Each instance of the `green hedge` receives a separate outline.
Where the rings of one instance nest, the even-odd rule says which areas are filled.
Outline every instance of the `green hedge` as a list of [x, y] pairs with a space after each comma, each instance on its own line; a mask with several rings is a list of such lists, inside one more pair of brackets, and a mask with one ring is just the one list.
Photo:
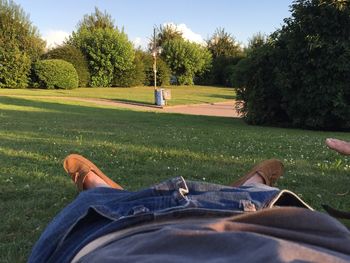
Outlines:
[[9, 45], [9, 43], [2, 44], [0, 40], [0, 88], [26, 88], [28, 84], [28, 76], [30, 72], [31, 62], [30, 58], [26, 53], [19, 50], [18, 47]]
[[55, 59], [50, 60], [44, 60], [37, 62], [34, 66], [34, 74], [38, 87], [42, 88], [53, 89], [57, 88], [62, 89], [72, 89], [78, 87], [78, 76], [77, 72], [72, 64], [63, 60]]
[[66, 61], [72, 64], [76, 70], [79, 78], [79, 87], [84, 87], [88, 86], [90, 78], [90, 77], [87, 60], [86, 59], [81, 51], [75, 47], [71, 45], [64, 45], [53, 49], [47, 52], [43, 57], [45, 59], [61, 59]]
[[350, 91], [349, 87], [350, 79], [350, 3], [345, 1], [325, 0], [295, 0], [292, 6], [292, 17], [285, 20], [285, 25], [270, 36], [265, 44], [252, 50], [247, 57], [239, 62], [233, 71], [232, 78], [233, 82], [237, 87], [237, 99], [245, 101], [241, 109], [247, 121], [252, 124], [264, 124], [297, 127], [324, 130], [350, 130]]

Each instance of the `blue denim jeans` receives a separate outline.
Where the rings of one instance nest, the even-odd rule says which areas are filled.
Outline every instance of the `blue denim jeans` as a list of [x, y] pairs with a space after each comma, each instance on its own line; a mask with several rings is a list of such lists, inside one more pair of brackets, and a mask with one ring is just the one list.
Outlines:
[[111, 232], [147, 222], [151, 222], [162, 216], [183, 216], [229, 215], [251, 211], [262, 210], [279, 193], [279, 189], [260, 184], [254, 184], [247, 186], [242, 186], [238, 188], [200, 182], [186, 181], [181, 177], [176, 177], [146, 189], [134, 192], [101, 187], [81, 192], [77, 198], [57, 215], [47, 227], [33, 248], [29, 261], [34, 263], [45, 262], [69, 262], [80, 249], [96, 238]]

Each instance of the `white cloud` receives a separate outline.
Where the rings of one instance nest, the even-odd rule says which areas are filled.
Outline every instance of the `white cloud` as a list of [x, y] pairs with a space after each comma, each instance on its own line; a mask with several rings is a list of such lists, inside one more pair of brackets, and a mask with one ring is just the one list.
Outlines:
[[135, 48], [137, 48], [141, 47], [141, 49], [146, 50], [147, 48], [147, 41], [144, 39], [140, 37], [136, 37], [133, 41], [132, 39], [132, 42]]
[[194, 32], [185, 24], [184, 23], [180, 24], [176, 24], [172, 22], [168, 22], [170, 23], [165, 23], [162, 25], [166, 26], [168, 26], [167, 25], [175, 28], [179, 31], [182, 32], [184, 39], [188, 40], [189, 41], [201, 44], [205, 44], [205, 42], [202, 36], [201, 35]]
[[70, 34], [64, 31], [60, 30], [49, 30], [43, 35], [43, 39], [47, 42], [46, 47], [49, 49], [53, 48], [61, 44], [68, 38]]

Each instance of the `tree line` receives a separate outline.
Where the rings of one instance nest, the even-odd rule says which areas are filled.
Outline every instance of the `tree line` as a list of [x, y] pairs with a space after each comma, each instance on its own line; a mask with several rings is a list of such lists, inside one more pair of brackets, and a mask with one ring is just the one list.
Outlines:
[[[218, 29], [208, 41], [206, 45], [202, 45], [185, 40], [181, 32], [175, 26], [169, 25], [156, 27], [156, 38], [151, 41], [147, 52], [134, 47], [124, 30], [117, 27], [111, 15], [96, 8], [93, 13], [85, 15], [78, 24], [76, 29], [63, 44], [53, 49], [46, 51], [44, 42], [41, 38], [36, 27], [31, 22], [21, 7], [11, 0], [0, 0], [0, 61], [1, 65], [0, 74], [0, 87], [7, 88], [22, 88], [29, 87], [52, 88], [99, 87], [117, 87], [147, 85], [153, 85], [153, 63], [152, 50], [155, 46], [163, 50], [157, 60], [157, 77], [159, 85], [177, 84], [181, 85], [204, 84], [229, 85], [228, 76], [222, 73], [226, 66], [238, 61], [243, 55], [243, 50], [233, 37], [222, 29]], [[65, 63], [70, 63], [73, 67], [69, 66]]]
[[45, 52], [45, 43], [23, 10], [11, 0], [0, 0], [0, 88], [19, 88], [32, 87], [49, 88], [100, 87], [121, 87], [153, 84], [153, 64], [152, 49], [161, 47], [162, 51], [157, 61], [157, 78], [159, 85], [177, 84], [182, 85], [200, 84], [205, 85], [221, 85], [235, 87], [240, 110], [247, 122], [251, 124], [334, 130], [350, 130], [350, 0], [294, 0], [290, 7], [291, 17], [285, 19], [281, 28], [267, 36], [258, 33], [250, 39], [248, 45], [244, 49], [224, 28], [218, 28], [204, 45], [190, 42], [184, 39], [181, 32], [171, 25], [157, 26], [155, 37], [150, 43], [147, 51], [135, 48], [123, 30], [117, 27], [111, 15], [96, 8], [94, 12], [84, 16], [68, 39], [60, 46]]

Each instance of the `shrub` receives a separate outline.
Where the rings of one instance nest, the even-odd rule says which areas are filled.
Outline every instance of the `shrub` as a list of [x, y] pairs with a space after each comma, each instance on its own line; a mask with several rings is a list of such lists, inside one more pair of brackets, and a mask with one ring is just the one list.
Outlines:
[[179, 85], [194, 85], [194, 77], [201, 75], [207, 71], [211, 67], [212, 58], [211, 54], [208, 49], [198, 44], [183, 40], [184, 39], [174, 39], [166, 42], [163, 46], [163, 50], [162, 57], [170, 68], [173, 74], [177, 78]]
[[[168, 85], [170, 84], [170, 80], [171, 74], [170, 70], [166, 63], [159, 57], [157, 57], [157, 86]], [[154, 84], [154, 76], [153, 63], [153, 59], [152, 55], [148, 53], [144, 53], [142, 57], [143, 62], [144, 64], [145, 78], [144, 85], [149, 86], [153, 86]]]
[[232, 76], [231, 81], [234, 87], [237, 87], [237, 99], [244, 101], [244, 102], [240, 110], [244, 115], [247, 122], [251, 124], [283, 124], [288, 123], [289, 120], [281, 106], [282, 96], [279, 88], [275, 82], [275, 63], [276, 57], [274, 48], [270, 45], [265, 45], [250, 52], [247, 57], [236, 64], [232, 69]]
[[12, 47], [7, 43], [0, 46], [0, 88], [23, 88], [27, 87], [28, 83], [28, 77], [31, 65], [31, 61], [29, 57], [25, 52], [21, 52], [16, 46]]
[[108, 13], [103, 13], [96, 8], [95, 7], [95, 12], [89, 15], [85, 15], [82, 21], [80, 21], [76, 32], [73, 32], [68, 42], [81, 50], [88, 62], [89, 70], [91, 77], [90, 86], [97, 87], [107, 87], [112, 86], [116, 75], [122, 74], [133, 69], [135, 52], [132, 44], [123, 30], [119, 30], [114, 24], [112, 17]]
[[66, 44], [55, 48], [47, 52], [43, 57], [45, 59], [61, 59], [66, 61], [72, 64], [76, 70], [79, 78], [79, 87], [84, 87], [88, 86], [89, 81], [90, 77], [87, 60], [85, 58], [82, 52], [74, 46]]
[[77, 72], [72, 64], [63, 60], [55, 59], [50, 60], [46, 60], [38, 61], [34, 66], [34, 74], [37, 81], [38, 86], [42, 88], [52, 89], [56, 88], [65, 89], [72, 89], [78, 87], [78, 76]]
[[350, 79], [350, 5], [349, 1], [324, 0], [296, 0], [292, 6], [292, 17], [285, 20], [285, 25], [270, 36], [267, 42], [249, 52], [248, 57], [238, 64], [233, 79], [239, 80], [240, 84], [237, 91], [238, 98], [243, 100], [244, 104], [241, 109], [245, 115], [248, 122], [258, 124], [275, 124], [314, 129], [341, 130], [350, 130], [350, 91], [349, 87]]
[[37, 60], [38, 58], [43, 52], [46, 43], [41, 39], [37, 29], [30, 21], [28, 16], [19, 5], [10, 0], [0, 0], [0, 88], [24, 88], [28, 86], [28, 78], [32, 62]]
[[116, 73], [115, 78], [113, 82], [113, 86], [121, 87], [142, 86], [144, 85], [145, 80], [146, 76], [145, 73], [144, 64], [142, 60], [142, 56], [141, 51], [137, 51], [135, 55], [133, 66], [130, 69]]

